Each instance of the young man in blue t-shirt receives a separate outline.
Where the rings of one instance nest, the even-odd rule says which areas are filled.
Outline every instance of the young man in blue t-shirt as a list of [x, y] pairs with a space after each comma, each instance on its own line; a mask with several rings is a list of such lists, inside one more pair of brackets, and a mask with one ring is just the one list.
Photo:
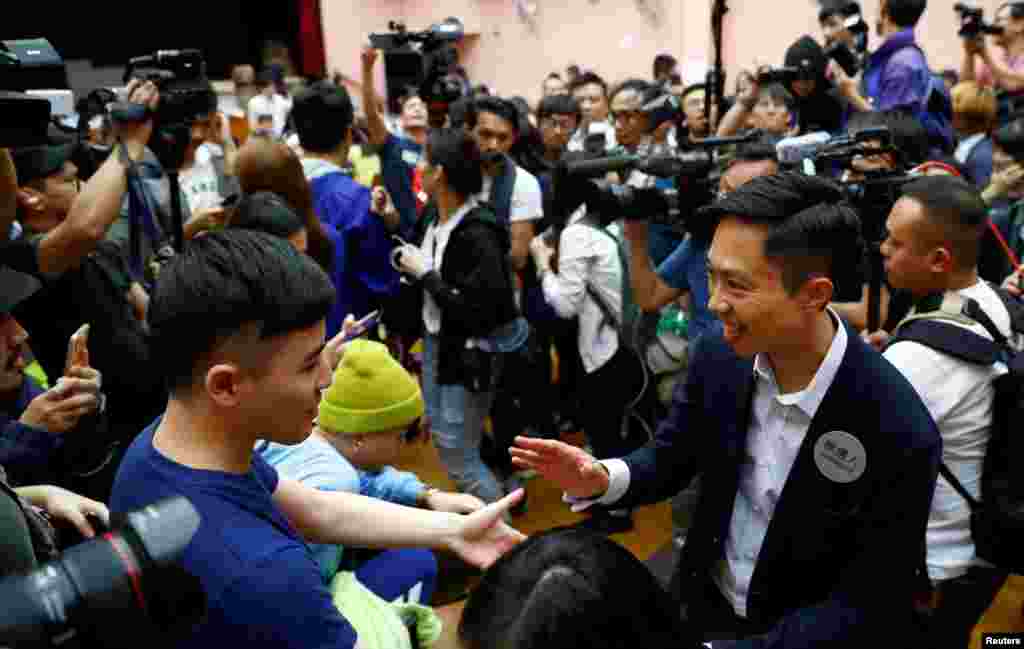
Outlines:
[[295, 444], [309, 435], [319, 396], [342, 352], [336, 339], [324, 349], [324, 319], [336, 292], [321, 268], [282, 239], [253, 231], [229, 230], [198, 238], [162, 270], [148, 309], [155, 365], [170, 388], [166, 413], [134, 440], [118, 472], [111, 502], [112, 512], [127, 512], [172, 495], [185, 495], [197, 509], [203, 521], [183, 555], [182, 566], [201, 580], [207, 598], [208, 616], [180, 646], [313, 647], [350, 648], [356, 646], [356, 633], [335, 608], [305, 541], [372, 547], [422, 546], [451, 549], [471, 563], [486, 566], [523, 537], [502, 522], [502, 517], [522, 494], [514, 494], [469, 516], [433, 512], [389, 504], [352, 494], [320, 491], [282, 477], [252, 450], [257, 438]]

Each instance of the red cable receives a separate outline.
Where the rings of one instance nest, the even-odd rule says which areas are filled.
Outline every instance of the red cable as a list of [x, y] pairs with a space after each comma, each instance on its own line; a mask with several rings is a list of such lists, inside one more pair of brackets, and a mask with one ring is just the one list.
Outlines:
[[996, 237], [1008, 258], [1012, 264], [1015, 272], [1020, 268], [1020, 262], [1015, 254], [1008, 244], [998, 227], [989, 218], [988, 225], [990, 229]]

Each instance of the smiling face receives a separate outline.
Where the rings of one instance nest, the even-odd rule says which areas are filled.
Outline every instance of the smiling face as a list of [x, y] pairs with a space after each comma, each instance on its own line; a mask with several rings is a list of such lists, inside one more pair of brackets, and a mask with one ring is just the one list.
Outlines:
[[724, 339], [738, 355], [748, 358], [759, 352], [770, 352], [787, 341], [807, 333], [802, 315], [806, 307], [802, 289], [790, 295], [783, 283], [783, 274], [779, 265], [765, 256], [764, 248], [769, 232], [768, 226], [749, 222], [736, 217], [726, 217], [718, 224], [708, 256], [709, 307], [723, 323]]

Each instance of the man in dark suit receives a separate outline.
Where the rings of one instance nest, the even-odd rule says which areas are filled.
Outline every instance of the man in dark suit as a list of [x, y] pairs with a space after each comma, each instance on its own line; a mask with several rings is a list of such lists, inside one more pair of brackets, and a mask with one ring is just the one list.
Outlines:
[[598, 462], [576, 447], [549, 440], [517, 439], [513, 460], [522, 467], [533, 468], [565, 490], [565, 498], [577, 511], [593, 505], [623, 507], [657, 502], [671, 497], [700, 474], [702, 487], [697, 512], [675, 575], [673, 589], [692, 628], [715, 647], [908, 646], [915, 577], [922, 563], [924, 536], [942, 446], [935, 424], [908, 382], [828, 307], [837, 281], [858, 265], [862, 252], [857, 218], [831, 182], [796, 174], [782, 174], [753, 180], [706, 210], [704, 216], [719, 221], [709, 254], [710, 307], [723, 322], [723, 333], [704, 336], [692, 353], [687, 381], [676, 390], [671, 411], [650, 443], [624, 458]]

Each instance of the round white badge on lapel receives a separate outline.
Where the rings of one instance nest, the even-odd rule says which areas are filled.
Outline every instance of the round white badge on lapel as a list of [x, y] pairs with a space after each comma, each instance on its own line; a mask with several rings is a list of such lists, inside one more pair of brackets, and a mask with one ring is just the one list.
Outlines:
[[866, 468], [866, 450], [862, 443], [852, 434], [842, 431], [831, 431], [821, 436], [814, 445], [814, 459], [817, 467], [822, 474], [831, 481], [843, 484], [853, 482], [862, 476]]

